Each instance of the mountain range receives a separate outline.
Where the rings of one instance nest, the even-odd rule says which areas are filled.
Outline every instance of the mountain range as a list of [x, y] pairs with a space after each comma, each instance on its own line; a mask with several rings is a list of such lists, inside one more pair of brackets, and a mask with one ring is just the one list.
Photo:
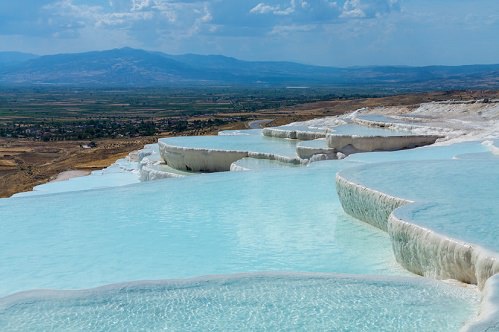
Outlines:
[[199, 85], [238, 85], [283, 86], [297, 85], [314, 86], [371, 86], [391, 88], [404, 87], [416, 89], [483, 89], [499, 87], [499, 65], [433, 66], [419, 67], [393, 66], [350, 67], [344, 68], [307, 65], [290, 62], [246, 61], [219, 55], [197, 55], [193, 54], [175, 55], [129, 48], [122, 48], [105, 51], [40, 56], [15, 52], [0, 52], [0, 86], [62, 85], [101, 87], [111, 86], [130, 87]]

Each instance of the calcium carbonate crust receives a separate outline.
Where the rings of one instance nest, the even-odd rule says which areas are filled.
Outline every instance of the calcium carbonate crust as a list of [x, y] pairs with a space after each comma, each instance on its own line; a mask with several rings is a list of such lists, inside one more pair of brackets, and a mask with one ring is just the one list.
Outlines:
[[374, 127], [387, 128], [394, 130], [404, 130], [411, 131], [419, 129], [424, 129], [427, 131], [431, 131], [437, 133], [441, 133], [451, 131], [447, 128], [427, 126], [423, 124], [424, 123], [424, 119], [410, 118], [411, 121], [417, 121], [422, 123], [422, 124], [407, 123], [395, 122], [386, 122], [360, 118], [356, 116], [352, 117], [352, 122], [361, 125], [370, 127]]
[[213, 172], [230, 171], [232, 163], [240, 159], [247, 157], [258, 159], [266, 159], [295, 164], [304, 164], [309, 161], [298, 158], [287, 157], [274, 154], [247, 151], [227, 150], [222, 150], [195, 148], [180, 147], [167, 144], [163, 142], [159, 141], [160, 154], [167, 165], [178, 170], [184, 170], [198, 172]]
[[350, 150], [357, 152], [386, 151], [392, 151], [413, 148], [433, 144], [442, 136], [430, 135], [408, 135], [386, 136], [368, 136], [346, 135], [342, 135], [328, 134], [326, 138], [328, 147], [343, 152], [350, 152]]
[[147, 165], [140, 168], [140, 181], [151, 181], [168, 178], [176, 178], [185, 177], [185, 175], [175, 173], [171, 172], [162, 171], [154, 167], [154, 165], [150, 166], [151, 165]]
[[472, 323], [463, 330], [468, 331], [499, 331], [499, 256], [478, 246], [445, 236], [404, 219], [404, 210], [414, 208], [416, 202], [389, 195], [348, 180], [339, 172], [336, 177], [336, 186], [340, 201], [345, 212], [360, 220], [386, 231], [389, 235], [396, 259], [403, 267], [412, 272], [423, 276], [441, 279], [453, 279], [472, 284], [477, 284], [482, 291], [483, 297], [480, 316]]
[[325, 130], [322, 132], [318, 132], [299, 130], [282, 129], [275, 127], [270, 127], [262, 129], [262, 134], [265, 136], [279, 138], [293, 139], [306, 140], [313, 140], [321, 138], [325, 138], [327, 130]]
[[386, 231], [390, 236], [395, 256], [398, 262], [410, 271], [417, 274], [444, 279], [452, 278], [463, 282], [475, 284], [482, 288], [488, 278], [499, 272], [499, 256], [476, 245], [468, 243], [439, 234], [434, 231], [413, 223], [403, 217], [403, 210], [415, 208], [414, 202], [397, 197], [391, 196], [381, 192], [350, 181], [343, 177], [340, 172], [336, 177], [336, 185], [341, 204], [346, 212], [356, 218]]
[[248, 168], [243, 167], [239, 165], [235, 162], [231, 164], [230, 169], [231, 172], [237, 172], [246, 171], [250, 171], [250, 169]]
[[338, 174], [336, 175], [336, 186], [340, 201], [344, 210], [350, 215], [356, 218], [372, 225], [384, 231], [388, 232], [388, 217], [396, 208], [412, 202], [404, 199], [388, 195], [379, 191], [374, 190], [350, 181]]
[[336, 149], [315, 147], [301, 146], [298, 145], [296, 148], [297, 154], [301, 159], [310, 159], [314, 157], [316, 155], [323, 155], [327, 156], [327, 159], [337, 159], [336, 153], [337, 153]]
[[391, 213], [388, 220], [388, 232], [392, 241], [392, 246], [398, 261], [408, 270], [418, 274], [441, 279], [453, 279], [472, 284], [477, 284], [481, 289], [485, 283], [492, 275], [499, 273], [499, 255], [477, 245], [459, 240], [450, 238], [432, 230], [410, 222], [404, 215], [404, 210], [410, 210], [422, 204], [401, 207]]

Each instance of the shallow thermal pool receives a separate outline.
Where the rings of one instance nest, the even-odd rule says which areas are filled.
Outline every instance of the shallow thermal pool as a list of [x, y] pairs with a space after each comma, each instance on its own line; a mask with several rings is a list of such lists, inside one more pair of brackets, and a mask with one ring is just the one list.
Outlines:
[[235, 136], [242, 135], [244, 136], [253, 135], [257, 136], [262, 135], [262, 130], [260, 129], [240, 129], [238, 130], [227, 130], [219, 131], [218, 134], [220, 136]]
[[402, 119], [395, 118], [390, 116], [387, 116], [379, 114], [361, 114], [356, 116], [358, 119], [363, 120], [374, 122], [389, 123], [408, 124], [421, 123], [420, 121], [416, 121], [410, 118]]
[[499, 161], [499, 155], [491, 152], [484, 152], [480, 153], [473, 153], [461, 154], [456, 156], [455, 159], [474, 160], [494, 160]]
[[344, 135], [367, 136], [381, 136], [385, 137], [394, 136], [405, 136], [416, 135], [408, 131], [392, 130], [388, 129], [373, 127], [363, 126], [355, 124], [347, 124], [331, 128], [330, 134], [337, 135]]
[[380, 152], [360, 153], [353, 154], [348, 156], [347, 160], [360, 162], [375, 163], [379, 162], [400, 161], [447, 159], [451, 159], [461, 154], [476, 153], [490, 153], [488, 148], [480, 142], [475, 141], [471, 142], [466, 142], [449, 145], [433, 146], [433, 145], [404, 150]]
[[69, 330], [73, 331], [114, 330], [141, 330], [154, 331], [163, 330], [186, 331], [215, 330], [263, 330], [280, 331], [284, 330], [389, 331], [457, 331], [469, 317], [474, 315], [479, 293], [471, 290], [421, 278], [390, 278], [311, 274], [247, 274], [228, 277], [203, 278], [162, 282], [147, 282], [109, 286], [85, 291], [61, 292], [40, 291], [17, 295], [0, 301], [0, 330]]
[[287, 271], [330, 272], [395, 275], [408, 274], [395, 263], [388, 237], [385, 233], [345, 215], [338, 200], [334, 185], [335, 172], [347, 165], [344, 161], [319, 162], [307, 167], [268, 170], [257, 172], [230, 172], [201, 175], [177, 179], [168, 179], [115, 188], [0, 200], [0, 281], [0, 295], [6, 295], [17, 291], [41, 288], [70, 289], [93, 287], [105, 284], [135, 280], [180, 278], [204, 275], [259, 271]]
[[263, 170], [271, 168], [276, 168], [281, 169], [279, 168], [299, 167], [303, 167], [303, 165], [277, 161], [268, 159], [260, 159], [248, 157], [236, 161], [236, 162], [232, 163], [231, 167], [231, 171], [236, 171], [259, 170]]
[[275, 127], [269, 127], [269, 129], [272, 129], [286, 131], [301, 131], [305, 132], [322, 133], [326, 133], [328, 130], [328, 128], [322, 128], [310, 126], [302, 125], [298, 125], [288, 124], [290, 125], [286, 125]]
[[253, 134], [247, 135], [237, 134], [239, 135], [200, 136], [192, 136], [178, 137], [159, 139], [162, 143], [173, 146], [185, 148], [229, 151], [237, 151], [250, 152], [265, 153], [289, 157], [296, 158], [296, 140], [292, 140], [282, 139]]
[[312, 148], [321, 148], [325, 149], [328, 148], [327, 141], [324, 139], [313, 139], [315, 140], [302, 141], [297, 144], [297, 146]]

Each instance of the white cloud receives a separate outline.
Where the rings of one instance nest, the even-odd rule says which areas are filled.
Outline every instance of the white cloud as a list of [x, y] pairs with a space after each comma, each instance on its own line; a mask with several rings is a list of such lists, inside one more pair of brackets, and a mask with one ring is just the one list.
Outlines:
[[334, 19], [365, 18], [375, 18], [394, 11], [398, 11], [400, 8], [399, 0], [339, 0], [335, 1], [325, 0], [316, 0], [313, 2], [309, 0], [291, 0], [286, 4], [260, 2], [249, 10], [250, 14], [272, 14], [275, 16], [291, 16], [296, 19], [312, 20], [320, 18], [329, 22]]
[[379, 17], [383, 15], [391, 12], [400, 10], [400, 4], [399, 0], [346, 0], [343, 5], [342, 9], [341, 18], [372, 18]]
[[278, 25], [280, 26], [275, 26], [270, 33], [272, 35], [286, 35], [294, 33], [305, 32], [309, 32], [313, 30], [317, 29], [317, 25]]
[[[59, 0], [43, 7], [50, 16], [51, 20], [60, 24], [62, 31], [67, 22], [79, 22], [78, 28], [72, 28], [73, 34], [84, 27], [93, 27], [97, 29], [111, 29], [115, 28], [124, 29], [132, 35], [142, 37], [149, 32], [148, 38], [157, 37], [173, 31], [177, 31], [176, 36], [188, 36], [199, 31], [213, 19], [206, 3], [201, 1], [142, 0], [113, 0], [103, 4], [90, 6], [74, 0]], [[59, 37], [60, 32], [53, 37]], [[211, 27], [206, 27], [207, 31]]]
[[140, 11], [149, 8], [151, 5], [151, 1], [149, 0], [132, 0], [132, 6], [131, 11]]
[[360, 1], [361, 0], [346, 0], [343, 6], [343, 10], [341, 14], [341, 17], [346, 18], [359, 18], [366, 17], [366, 15], [362, 8], [363, 7]]
[[109, 40], [109, 45], [114, 45], [115, 36], [119, 34], [123, 46], [128, 45], [136, 47], [157, 48], [163, 44], [163, 48], [173, 49], [178, 45], [214, 45], [213, 40], [224, 40], [228, 38], [251, 38], [255, 40], [259, 38], [281, 38], [286, 39], [290, 36], [323, 34], [327, 25], [337, 26], [352, 19], [380, 17], [393, 10], [397, 10], [398, 0], [247, 0], [108, 0], [104, 1], [72, 0], [53, 0], [49, 4], [42, 7], [41, 16], [46, 19], [46, 25], [50, 27], [45, 34], [57, 39], [90, 39]]
[[270, 13], [276, 15], [288, 15], [292, 14], [295, 10], [296, 5], [295, 0], [291, 0], [289, 7], [284, 8], [279, 5], [272, 6], [264, 3], [260, 3], [258, 4], [250, 10], [250, 13], [255, 14], [268, 14]]
[[[231, 34], [247, 34], [283, 33], [282, 27], [293, 27], [328, 24], [354, 18], [375, 18], [398, 8], [400, 0], [266, 0], [259, 2], [244, 0], [214, 0], [123, 0], [93, 1], [99, 5], [90, 5], [85, 0], [53, 0], [53, 3], [44, 7], [49, 17], [63, 32], [55, 28], [57, 35], [76, 36], [83, 27], [93, 27], [103, 33], [115, 28], [125, 31], [136, 38], [145, 38], [151, 41], [155, 38], [188, 38], [196, 34], [208, 33]], [[68, 23], [78, 23], [73, 26]]]

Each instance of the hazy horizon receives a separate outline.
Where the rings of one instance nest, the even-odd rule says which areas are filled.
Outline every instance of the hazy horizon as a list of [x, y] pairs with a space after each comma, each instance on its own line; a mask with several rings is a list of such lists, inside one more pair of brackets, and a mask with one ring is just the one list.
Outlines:
[[34, 56], [47, 56], [67, 54], [77, 54], [97, 52], [103, 52], [124, 49], [131, 49], [149, 52], [158, 52], [172, 56], [192, 55], [209, 56], [220, 56], [248, 62], [290, 62], [298, 64], [315, 66], [336, 68], [375, 67], [396, 67], [400, 68], [409, 67], [449, 67], [493, 65], [499, 65], [499, 59], [497, 62], [485, 63], [456, 64], [454, 65], [437, 64], [417, 65], [392, 64], [374, 65], [356, 65], [334, 66], [316, 64], [298, 61], [280, 59], [268, 60], [264, 59], [260, 60], [256, 60], [244, 59], [223, 54], [210, 54], [188, 53], [169, 53], [161, 51], [137, 48], [133, 48], [129, 46], [124, 46], [119, 48], [96, 50], [92, 50], [77, 52], [64, 52], [44, 54], [39, 54], [31, 53], [15, 50], [10, 50], [0, 51], [0, 53], [17, 53], [28, 54]]
[[403, 66], [499, 64], [499, 45], [496, 41], [499, 29], [499, 2], [492, 0], [469, 1], [465, 0], [337, 0], [149, 0], [20, 0], [0, 3], [0, 51], [18, 51], [40, 55], [96, 51], [127, 47], [174, 54], [218, 54], [248, 61], [289, 61], [307, 64], [337, 67], [394, 65]]

